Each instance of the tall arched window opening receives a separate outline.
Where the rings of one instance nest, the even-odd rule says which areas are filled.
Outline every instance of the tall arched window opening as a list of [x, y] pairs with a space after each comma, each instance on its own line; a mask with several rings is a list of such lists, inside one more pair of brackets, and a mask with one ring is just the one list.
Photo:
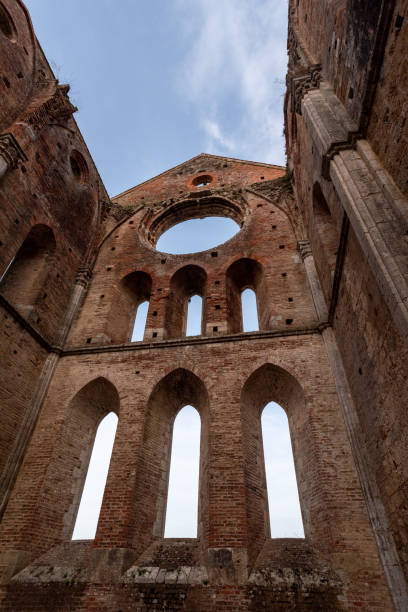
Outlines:
[[[47, 399], [46, 411], [51, 410], [55, 417], [55, 443], [52, 450], [52, 456], [48, 457], [44, 474], [43, 486], [47, 499], [46, 507], [52, 510], [52, 521], [49, 512], [42, 512], [43, 496], [38, 497], [36, 503], [38, 519], [33, 534], [41, 539], [44, 550], [54, 546], [59, 542], [70, 541], [73, 533], [96, 434], [99, 426], [106, 415], [113, 413], [119, 415], [120, 401], [116, 387], [104, 377], [98, 377], [88, 382], [75, 393], [69, 402], [62, 398], [57, 404], [51, 399]], [[76, 532], [74, 537], [90, 537], [90, 533], [86, 534]], [[107, 455], [105, 447], [102, 452]]]
[[[143, 426], [143, 442], [135, 486], [134, 524], [135, 534], [134, 540], [137, 551], [143, 552], [155, 539], [177, 535], [185, 537], [196, 534], [204, 550], [209, 546], [209, 479], [208, 475], [209, 459], [209, 397], [203, 382], [192, 372], [183, 368], [176, 368], [157, 383], [149, 398]], [[192, 464], [197, 465], [195, 458], [199, 455], [199, 478], [194, 476], [194, 484], [180, 481], [192, 471]], [[177, 515], [183, 516], [183, 507], [189, 504], [184, 526], [190, 525], [189, 529], [180, 530], [177, 523]], [[184, 420], [188, 420], [188, 435], [184, 434], [180, 440], [178, 433], [179, 425], [181, 421], [181, 431]], [[181, 500], [180, 495], [185, 489], [189, 490], [188, 499]], [[197, 505], [197, 494], [192, 495], [192, 488], [197, 486], [198, 480], [198, 509]], [[190, 519], [197, 513], [194, 525]], [[198, 468], [194, 467], [195, 475]]]
[[243, 330], [244, 332], [257, 331], [259, 330], [258, 312], [257, 305], [256, 296], [255, 292], [251, 289], [245, 289], [241, 294], [241, 304], [242, 312]]
[[251, 331], [268, 328], [268, 299], [262, 265], [253, 259], [243, 258], [234, 262], [228, 269], [226, 275], [228, 328], [230, 333], [238, 333], [242, 331]]
[[186, 330], [186, 336], [193, 336], [200, 335], [202, 330], [202, 300], [201, 296], [197, 295], [193, 295], [188, 301], [187, 315]]
[[[314, 439], [315, 434], [302, 387], [291, 374], [277, 365], [266, 363], [255, 370], [246, 381], [241, 391], [241, 414], [243, 445], [243, 460], [246, 488], [246, 501], [248, 528], [251, 537], [248, 546], [248, 563], [254, 563], [261, 551], [270, 547], [272, 531], [272, 538], [293, 536], [302, 537], [303, 531], [309, 538], [326, 506], [327, 500], [322, 489], [316, 487], [316, 473], [309, 468], [314, 459], [315, 444]], [[304, 523], [304, 532], [302, 520], [289, 523], [282, 522], [282, 503], [290, 504], [287, 514], [299, 516], [299, 499]], [[286, 479], [293, 482], [288, 495]], [[293, 462], [296, 470], [296, 480], [293, 476]], [[268, 491], [270, 500], [268, 504]]]
[[145, 301], [140, 304], [137, 308], [131, 339], [131, 342], [142, 341], [144, 338], [145, 329], [148, 311], [149, 306], [149, 302]]
[[27, 316], [34, 310], [36, 302], [43, 293], [49, 271], [52, 269], [52, 260], [56, 246], [54, 235], [51, 229], [44, 225], [37, 225], [32, 228], [16, 255], [11, 261], [1, 278], [0, 290], [7, 300], [11, 303], [23, 314]]
[[276, 402], [270, 402], [265, 407], [261, 416], [263, 446], [268, 497], [270, 528], [270, 534], [272, 538], [304, 538], [304, 532], [291, 441], [288, 420], [285, 412]]
[[196, 409], [192, 405], [187, 405], [180, 410], [174, 422], [173, 431], [169, 481], [164, 537], [197, 538], [198, 487], [199, 481], [200, 447], [200, 434], [201, 426], [200, 417]]
[[[193, 265], [187, 265], [177, 271], [173, 276], [170, 283], [170, 294], [166, 314], [166, 324], [167, 336], [170, 338], [176, 338], [188, 335], [198, 335], [204, 333], [205, 325], [205, 311], [206, 273], [201, 267]], [[192, 312], [198, 312], [198, 298], [202, 298], [202, 307], [201, 318], [197, 319], [197, 313], [194, 318], [195, 322], [193, 328], [187, 327], [187, 319], [190, 318], [190, 306]]]
[[88, 469], [73, 532], [72, 539], [94, 539], [96, 531], [103, 497], [113, 446], [118, 420], [117, 416], [113, 411], [103, 418], [98, 427], [96, 434]]

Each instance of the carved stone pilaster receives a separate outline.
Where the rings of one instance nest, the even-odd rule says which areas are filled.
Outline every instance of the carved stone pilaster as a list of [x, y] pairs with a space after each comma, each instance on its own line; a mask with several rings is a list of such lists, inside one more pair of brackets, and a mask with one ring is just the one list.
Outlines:
[[3, 166], [3, 172], [0, 171], [0, 177], [3, 176], [8, 169], [15, 169], [20, 161], [26, 161], [27, 157], [15, 138], [11, 133], [0, 134], [0, 155], [6, 163]]
[[312, 252], [310, 242], [307, 240], [299, 240], [297, 244], [300, 255], [301, 255], [302, 261], [304, 261], [307, 257], [312, 256]]

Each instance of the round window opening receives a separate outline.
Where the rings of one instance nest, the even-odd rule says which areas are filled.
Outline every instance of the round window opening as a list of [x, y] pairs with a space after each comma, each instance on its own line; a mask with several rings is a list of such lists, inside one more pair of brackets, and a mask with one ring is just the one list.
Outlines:
[[13, 21], [9, 13], [2, 3], [0, 3], [0, 32], [5, 36], [11, 41], [14, 42], [16, 39], [16, 29]]
[[78, 151], [74, 150], [71, 154], [70, 159], [70, 163], [72, 172], [77, 181], [83, 185], [85, 185], [88, 181], [89, 176], [89, 172], [88, 167], [84, 158]]
[[180, 201], [165, 209], [144, 227], [145, 236], [150, 245], [159, 251], [171, 254], [187, 254], [212, 250], [211, 257], [219, 256], [214, 247], [225, 243], [238, 233], [243, 226], [247, 213], [245, 205], [239, 201], [232, 201], [218, 197], [203, 197]]
[[230, 218], [226, 217], [213, 217], [209, 216], [207, 217], [192, 219], [176, 224], [161, 235], [156, 246], [157, 250], [171, 254], [188, 254], [213, 249], [219, 245], [224, 243], [230, 239], [240, 231], [240, 227], [237, 222]]
[[212, 182], [213, 178], [209, 175], [201, 175], [192, 180], [192, 184], [196, 187], [200, 187], [208, 185]]

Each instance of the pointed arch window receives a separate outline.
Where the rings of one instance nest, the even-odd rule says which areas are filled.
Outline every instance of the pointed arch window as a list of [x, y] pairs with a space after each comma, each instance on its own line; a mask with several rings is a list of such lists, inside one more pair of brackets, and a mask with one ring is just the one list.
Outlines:
[[135, 319], [132, 333], [131, 338], [131, 342], [143, 341], [144, 337], [145, 330], [148, 311], [149, 305], [149, 301], [144, 301], [137, 306]]
[[196, 409], [190, 405], [185, 405], [174, 419], [171, 456], [164, 537], [170, 537], [197, 538], [198, 493], [200, 458], [201, 419]]
[[203, 333], [205, 328], [205, 313], [206, 273], [201, 267], [193, 265], [188, 265], [180, 269], [173, 275], [170, 285], [170, 294], [166, 314], [166, 324], [167, 336], [170, 338], [176, 338], [188, 335], [199, 335]]
[[148, 273], [141, 271], [136, 271], [129, 274], [122, 279], [119, 288], [118, 297], [114, 302], [113, 307], [110, 313], [110, 318], [115, 329], [115, 341], [120, 342], [132, 342], [144, 340], [146, 322], [152, 287], [152, 279]]
[[186, 336], [191, 336], [200, 335], [202, 330], [202, 297], [196, 294], [188, 299], [187, 315], [186, 328]]
[[[297, 380], [285, 370], [274, 364], [266, 363], [255, 370], [246, 381], [241, 391], [241, 409], [244, 467], [247, 497], [247, 520], [251, 538], [248, 544], [248, 558], [250, 563], [254, 563], [262, 549], [269, 546], [269, 538], [295, 537], [301, 539], [310, 535], [311, 523], [323, 509], [327, 501], [321, 490], [316, 491], [314, 481], [316, 474], [310, 468], [310, 462], [301, 461], [301, 457], [313, 455], [314, 432], [306, 408], [306, 402], [303, 390]], [[315, 490], [312, 509], [310, 490]]]
[[269, 402], [263, 409], [261, 419], [264, 458], [269, 510], [270, 534], [272, 538], [304, 538], [304, 531], [299, 498], [288, 420], [286, 413], [280, 405], [274, 402]]
[[256, 331], [259, 329], [267, 329], [268, 325], [268, 299], [264, 277], [263, 268], [260, 263], [252, 259], [245, 258], [236, 261], [228, 268], [226, 276], [227, 286], [228, 330], [232, 333], [237, 333], [243, 331]]
[[103, 418], [98, 427], [95, 438], [80, 502], [76, 518], [72, 539], [94, 539], [96, 531], [103, 497], [117, 427], [118, 417], [114, 412], [111, 412]]
[[[189, 370], [178, 368], [168, 374], [157, 383], [149, 398], [143, 429], [143, 445], [140, 464], [136, 477], [134, 514], [137, 518], [136, 532], [140, 548], [142, 551], [157, 538], [170, 537], [198, 537], [205, 549], [209, 544], [209, 487], [208, 464], [209, 397], [203, 382]], [[186, 514], [181, 524], [178, 520], [186, 510]], [[190, 474], [194, 475], [192, 481], [187, 480]]]
[[241, 304], [242, 312], [243, 330], [244, 332], [257, 331], [259, 330], [259, 325], [257, 304], [256, 295], [254, 290], [248, 288], [241, 292]]

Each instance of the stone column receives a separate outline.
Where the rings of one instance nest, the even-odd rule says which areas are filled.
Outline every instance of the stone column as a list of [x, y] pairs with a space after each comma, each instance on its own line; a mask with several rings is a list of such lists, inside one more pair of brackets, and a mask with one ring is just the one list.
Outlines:
[[319, 323], [328, 323], [328, 310], [315, 265], [310, 243], [308, 240], [302, 240], [298, 242], [298, 248], [304, 264], [316, 312]]
[[92, 277], [92, 270], [87, 266], [81, 266], [78, 270], [74, 287], [64, 318], [56, 338], [54, 339], [57, 345], [63, 345], [67, 337], [73, 321], [85, 295], [89, 282]]

